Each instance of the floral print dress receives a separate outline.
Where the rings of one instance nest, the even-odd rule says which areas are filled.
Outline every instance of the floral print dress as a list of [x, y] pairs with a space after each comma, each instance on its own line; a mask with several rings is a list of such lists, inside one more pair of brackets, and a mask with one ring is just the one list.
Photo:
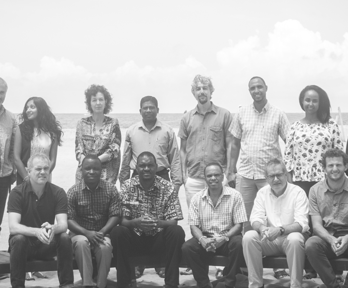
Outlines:
[[330, 148], [337, 148], [343, 151], [343, 143], [340, 134], [339, 126], [331, 117], [327, 123], [320, 123], [306, 124], [299, 121], [294, 122], [291, 126], [287, 138], [285, 149], [284, 161], [288, 172], [293, 171], [293, 181], [299, 181], [318, 182], [324, 179], [325, 177], [321, 159], [323, 154]]
[[[108, 181], [115, 184], [117, 180], [120, 164], [120, 155], [121, 133], [118, 121], [116, 118], [112, 118], [105, 116], [102, 126], [96, 134], [96, 124], [92, 116], [89, 117], [83, 118], [79, 121], [78, 121], [76, 130], [75, 149], [76, 159], [79, 160], [81, 154], [85, 155], [92, 154], [99, 156], [105, 153], [109, 155], [109, 161], [102, 163], [102, 170], [101, 179]], [[82, 178], [81, 167], [78, 167], [76, 174], [76, 182], [79, 182]]]

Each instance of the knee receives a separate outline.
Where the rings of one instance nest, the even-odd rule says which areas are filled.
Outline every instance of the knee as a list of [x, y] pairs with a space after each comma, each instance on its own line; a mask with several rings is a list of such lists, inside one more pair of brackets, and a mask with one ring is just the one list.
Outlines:
[[243, 246], [246, 245], [250, 244], [250, 243], [259, 239], [259, 235], [257, 231], [253, 230], [250, 230], [248, 231], [244, 234], [242, 242]]
[[23, 246], [27, 246], [28, 242], [26, 241], [28, 241], [27, 236], [21, 234], [17, 234], [13, 236], [12, 236], [10, 240], [10, 246], [12, 247], [17, 246], [15, 247]]
[[165, 233], [166, 237], [169, 237], [169, 239], [182, 240], [184, 242], [185, 237], [185, 233], [183, 229], [180, 225], [172, 225], [174, 226], [169, 226], [166, 228], [165, 229]]
[[90, 245], [88, 239], [85, 237], [79, 237], [78, 239], [74, 238], [77, 236], [73, 237], [73, 244], [72, 244], [74, 251], [89, 250], [90, 250]]
[[228, 246], [230, 250], [233, 249], [242, 249], [242, 236], [240, 235], [235, 235], [237, 236], [233, 236], [229, 241]]
[[321, 247], [320, 238], [316, 236], [312, 236], [306, 241], [305, 246], [305, 253], [308, 255], [313, 255], [317, 253], [321, 250], [325, 248], [323, 247]]
[[128, 240], [126, 241], [124, 240], [129, 239], [125, 236], [130, 234], [130, 230], [127, 227], [119, 225], [113, 228], [110, 234], [110, 238], [113, 246], [115, 247], [117, 243], [123, 242], [125, 243], [121, 245], [124, 245], [129, 242]]
[[190, 241], [186, 241], [182, 246], [181, 248], [183, 255], [188, 254], [193, 250], [193, 245], [190, 244]]
[[64, 232], [62, 233], [56, 235], [56, 236], [62, 244], [63, 243], [67, 243], [67, 244], [71, 243], [71, 240], [68, 234]]
[[293, 232], [289, 234], [288, 234], [287, 238], [288, 242], [288, 245], [295, 246], [300, 246], [304, 247], [304, 237], [301, 233], [297, 232]]

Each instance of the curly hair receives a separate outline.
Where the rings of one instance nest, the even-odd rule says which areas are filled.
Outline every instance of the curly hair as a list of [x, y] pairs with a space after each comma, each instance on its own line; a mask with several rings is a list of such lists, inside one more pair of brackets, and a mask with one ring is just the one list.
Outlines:
[[106, 102], [105, 107], [103, 112], [104, 114], [108, 114], [112, 109], [112, 105], [113, 105], [112, 101], [112, 97], [108, 90], [103, 86], [102, 85], [98, 85], [92, 84], [85, 92], [85, 102], [87, 110], [92, 114], [93, 114], [93, 111], [91, 105], [91, 100], [92, 96], [97, 96], [95, 95], [99, 92], [102, 93]]
[[326, 159], [329, 158], [337, 158], [342, 157], [343, 161], [343, 163], [345, 166], [348, 162], [348, 155], [341, 150], [336, 148], [330, 148], [332, 149], [328, 149], [322, 156], [322, 165], [324, 169], [326, 166]]
[[314, 85], [307, 85], [301, 92], [299, 96], [299, 102], [302, 109], [304, 111], [303, 102], [306, 92], [312, 90], [318, 93], [319, 97], [319, 107], [317, 111], [317, 116], [320, 122], [323, 123], [327, 123], [331, 117], [330, 114], [330, 109], [331, 107], [329, 98], [327, 94], [323, 89], [318, 86]]
[[61, 137], [62, 137], [63, 133], [61, 125], [52, 112], [44, 99], [40, 97], [30, 97], [26, 102], [24, 106], [22, 114], [20, 114], [20, 118], [23, 122], [24, 128], [22, 137], [24, 137], [27, 141], [31, 141], [33, 139], [34, 131], [34, 122], [28, 119], [26, 112], [28, 102], [32, 100], [37, 108], [37, 116], [36, 120], [37, 120], [39, 134], [42, 131], [50, 134], [52, 140], [56, 137], [57, 137], [58, 144], [61, 145], [62, 141]]
[[213, 93], [215, 89], [214, 88], [210, 77], [203, 76], [198, 74], [199, 75], [196, 75], [191, 85], [191, 92], [193, 93], [196, 88], [197, 84], [200, 83], [205, 84], [203, 85], [208, 85], [211, 94]]

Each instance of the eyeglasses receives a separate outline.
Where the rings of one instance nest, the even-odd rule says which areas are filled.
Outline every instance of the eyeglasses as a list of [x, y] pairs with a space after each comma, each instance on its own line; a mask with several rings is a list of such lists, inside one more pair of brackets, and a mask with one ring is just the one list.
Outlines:
[[280, 174], [268, 175], [267, 174], [267, 178], [271, 179], [272, 180], [276, 179], [275, 178], [279, 179], [284, 176], [285, 173], [278, 173]]

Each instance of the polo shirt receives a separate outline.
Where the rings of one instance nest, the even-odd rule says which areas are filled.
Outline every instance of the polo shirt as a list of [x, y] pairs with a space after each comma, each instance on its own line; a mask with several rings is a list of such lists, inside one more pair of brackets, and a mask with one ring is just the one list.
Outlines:
[[51, 224], [55, 223], [55, 215], [65, 213], [66, 215], [68, 211], [67, 206], [67, 197], [65, 191], [61, 188], [49, 182], [46, 183], [42, 196], [39, 199], [32, 188], [30, 181], [28, 180], [13, 188], [9, 196], [7, 213], [15, 212], [21, 215], [21, 219], [20, 224], [30, 227], [40, 228], [43, 223], [47, 222]]

